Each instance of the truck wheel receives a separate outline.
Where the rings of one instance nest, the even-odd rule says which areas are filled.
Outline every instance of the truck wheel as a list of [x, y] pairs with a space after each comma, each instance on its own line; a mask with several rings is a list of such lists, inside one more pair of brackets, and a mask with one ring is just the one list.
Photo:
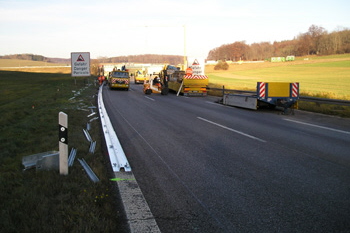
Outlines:
[[169, 93], [169, 89], [166, 87], [162, 89], [161, 92], [162, 95], [167, 95]]

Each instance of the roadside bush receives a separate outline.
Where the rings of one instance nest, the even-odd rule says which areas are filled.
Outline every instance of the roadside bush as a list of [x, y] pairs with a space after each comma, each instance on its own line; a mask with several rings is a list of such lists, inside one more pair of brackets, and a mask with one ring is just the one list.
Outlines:
[[226, 61], [220, 61], [222, 60], [218, 61], [219, 62], [215, 65], [214, 70], [228, 70], [229, 66]]

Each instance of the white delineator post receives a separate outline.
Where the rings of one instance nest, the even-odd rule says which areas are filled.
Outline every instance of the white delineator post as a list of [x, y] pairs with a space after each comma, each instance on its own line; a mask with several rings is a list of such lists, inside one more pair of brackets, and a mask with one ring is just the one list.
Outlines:
[[63, 112], [59, 112], [59, 170], [61, 175], [68, 175], [68, 116], [67, 114]]

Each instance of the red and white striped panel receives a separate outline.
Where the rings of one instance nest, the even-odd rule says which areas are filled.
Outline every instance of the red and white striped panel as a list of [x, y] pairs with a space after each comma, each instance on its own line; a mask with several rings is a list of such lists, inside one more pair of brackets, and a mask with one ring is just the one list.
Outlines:
[[129, 79], [121, 78], [113, 78], [112, 81], [112, 83], [118, 83], [125, 84], [129, 84]]
[[292, 97], [298, 97], [299, 93], [299, 83], [292, 83]]
[[265, 97], [266, 95], [266, 83], [264, 82], [260, 82], [259, 85], [259, 97]]
[[185, 75], [184, 78], [187, 79], [207, 79], [209, 78], [205, 75]]
[[129, 83], [129, 80], [127, 79], [122, 79], [114, 78], [110, 81], [112, 81], [112, 83], [120, 83], [121, 82], [127, 84]]

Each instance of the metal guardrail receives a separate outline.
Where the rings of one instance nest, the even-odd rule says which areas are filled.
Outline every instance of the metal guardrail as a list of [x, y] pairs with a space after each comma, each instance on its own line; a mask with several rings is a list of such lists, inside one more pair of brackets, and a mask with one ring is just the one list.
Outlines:
[[331, 99], [321, 98], [300, 96], [302, 97], [299, 98], [301, 101], [314, 102], [322, 104], [330, 104], [346, 106], [350, 106], [350, 101], [345, 100]]
[[[313, 102], [321, 104], [330, 104], [346, 106], [350, 106], [350, 101], [344, 100], [332, 99], [320, 98], [314, 97], [300, 96], [299, 99], [300, 101]], [[230, 93], [247, 94], [256, 95], [256, 93], [255, 91], [237, 90], [233, 89], [215, 88], [206, 88], [209, 90], [218, 91], [222, 91], [222, 93]]]
[[99, 90], [98, 99], [98, 105], [100, 116], [103, 131], [105, 140], [113, 171], [114, 172], [118, 172], [123, 171], [127, 172], [131, 171], [131, 168], [124, 152], [114, 129], [110, 120], [107, 112], [104, 105], [102, 92], [103, 88], [103, 86], [101, 86]]

